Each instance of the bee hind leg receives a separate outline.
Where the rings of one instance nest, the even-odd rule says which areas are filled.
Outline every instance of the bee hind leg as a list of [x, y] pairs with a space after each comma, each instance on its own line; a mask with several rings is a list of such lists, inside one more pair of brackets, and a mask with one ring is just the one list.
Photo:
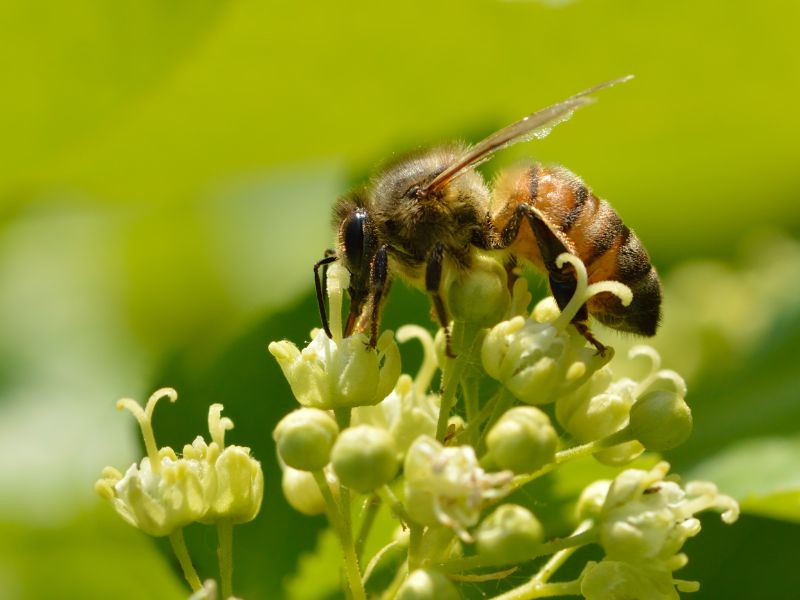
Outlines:
[[[548, 272], [550, 289], [557, 304], [562, 311], [576, 293], [577, 281], [574, 268], [568, 264], [561, 268], [557, 267], [556, 260], [561, 253], [572, 252], [552, 225], [548, 223], [542, 214], [532, 206], [525, 204], [520, 204], [514, 213], [526, 217], [533, 231], [544, 265]], [[606, 351], [606, 347], [593, 336], [588, 326], [588, 311], [585, 303], [577, 312], [571, 322], [578, 332], [592, 345], [597, 349], [597, 353], [602, 356]], [[503, 242], [511, 235], [505, 231], [513, 224], [510, 221], [502, 233]], [[513, 237], [507, 243], [513, 242]], [[515, 228], [519, 229], [519, 222]]]
[[439, 322], [445, 333], [445, 353], [450, 358], [455, 358], [451, 345], [451, 339], [449, 327], [449, 320], [445, 306], [440, 291], [444, 254], [444, 247], [442, 243], [437, 242], [428, 260], [425, 278], [427, 292], [431, 295], [434, 311]]

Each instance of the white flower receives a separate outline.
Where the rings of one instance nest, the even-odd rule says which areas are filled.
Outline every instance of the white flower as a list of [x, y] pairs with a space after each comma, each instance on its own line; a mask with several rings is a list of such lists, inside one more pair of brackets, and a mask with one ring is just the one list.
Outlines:
[[441, 524], [454, 529], [464, 541], [473, 541], [466, 529], [477, 524], [482, 509], [487, 501], [503, 497], [510, 491], [509, 485], [513, 476], [512, 472], [487, 473], [481, 468], [471, 446], [445, 447], [429, 436], [420, 436], [409, 449], [406, 455], [404, 468], [406, 503], [410, 516], [419, 523], [425, 525]]
[[334, 337], [330, 339], [324, 331], [317, 329], [311, 331], [312, 340], [302, 351], [294, 344], [286, 340], [269, 343], [269, 351], [276, 358], [296, 398], [301, 405], [327, 410], [335, 408], [360, 406], [377, 404], [390, 393], [400, 373], [400, 353], [390, 331], [386, 331], [377, 339], [377, 348], [368, 348], [368, 337], [362, 333], [356, 333], [346, 338], [341, 336], [341, 314], [342, 279], [348, 275], [346, 269], [337, 265], [335, 269], [331, 268], [328, 277], [328, 286], [331, 308], [331, 331]]
[[151, 422], [153, 411], [158, 401], [163, 397], [168, 397], [173, 403], [177, 398], [177, 393], [168, 387], [157, 391], [150, 397], [144, 409], [133, 400], [125, 399], [118, 401], [117, 408], [130, 410], [139, 422], [148, 456], [130, 466], [124, 475], [114, 468], [106, 467], [103, 471], [103, 477], [95, 485], [96, 491], [110, 502], [119, 515], [127, 522], [153, 536], [164, 536], [192, 522], [200, 520], [209, 509], [209, 502], [216, 489], [216, 480], [207, 462], [190, 458], [178, 459], [172, 448], [166, 447], [157, 450]]
[[652, 559], [666, 560], [678, 553], [687, 539], [700, 532], [700, 521], [694, 517], [695, 513], [712, 508], [722, 510], [722, 520], [730, 524], [738, 518], [739, 510], [737, 503], [730, 497], [720, 494], [712, 484], [705, 482], [690, 482], [684, 489], [675, 482], [664, 480], [670, 466], [665, 462], [661, 462], [650, 471], [631, 469], [622, 472], [611, 484], [599, 516], [600, 540], [608, 559], [629, 562], [646, 561]]

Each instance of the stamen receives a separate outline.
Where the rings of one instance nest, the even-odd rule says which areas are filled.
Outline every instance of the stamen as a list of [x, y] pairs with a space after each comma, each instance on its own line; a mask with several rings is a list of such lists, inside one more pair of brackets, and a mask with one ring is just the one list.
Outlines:
[[561, 253], [556, 260], [556, 266], [562, 269], [566, 262], [574, 267], [577, 281], [575, 292], [567, 305], [553, 324], [557, 329], [563, 329], [574, 317], [585, 301], [588, 277], [584, 263], [577, 257], [568, 253]]
[[161, 398], [168, 397], [172, 403], [177, 400], [177, 392], [171, 388], [161, 388], [152, 394], [149, 398], [144, 409], [134, 400], [129, 398], [120, 399], [115, 406], [120, 410], [126, 409], [130, 411], [136, 419], [139, 424], [148, 457], [150, 461], [153, 472], [157, 474], [160, 470], [160, 462], [151, 421], [155, 406]]
[[572, 320], [583, 305], [594, 296], [600, 293], [610, 293], [618, 297], [624, 306], [628, 306], [632, 301], [633, 295], [629, 287], [617, 281], [607, 280], [588, 285], [588, 276], [585, 265], [578, 257], [568, 253], [561, 253], [556, 260], [556, 266], [562, 269], [566, 262], [573, 266], [577, 280], [575, 292], [567, 305], [553, 324], [557, 328], [562, 329]]
[[221, 451], [224, 447], [224, 441], [225, 431], [233, 429], [234, 425], [231, 419], [225, 417], [221, 417], [221, 413], [224, 407], [221, 403], [216, 403], [209, 406], [208, 425], [210, 434], [213, 442], [217, 444]]
[[415, 391], [418, 395], [424, 395], [428, 390], [434, 375], [437, 369], [437, 362], [434, 342], [430, 333], [422, 327], [415, 325], [404, 325], [397, 330], [396, 337], [398, 342], [404, 343], [412, 339], [416, 339], [420, 341], [423, 351], [423, 360], [419, 370], [416, 376], [414, 385]]

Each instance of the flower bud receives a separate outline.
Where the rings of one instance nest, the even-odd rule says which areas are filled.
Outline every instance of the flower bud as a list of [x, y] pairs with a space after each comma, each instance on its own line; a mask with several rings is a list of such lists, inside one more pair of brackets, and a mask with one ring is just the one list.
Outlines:
[[634, 395], [637, 385], [635, 381], [627, 379], [611, 382], [612, 374], [608, 368], [604, 368], [592, 375], [587, 384], [574, 392], [558, 399], [556, 406], [556, 417], [564, 429], [578, 441], [584, 443], [604, 438], [621, 429], [627, 424], [630, 409], [634, 402]]
[[397, 472], [399, 465], [397, 449], [390, 434], [382, 429], [366, 425], [360, 425], [348, 429], [341, 433], [333, 448], [331, 456], [332, 467], [342, 485], [362, 493], [370, 492], [390, 482]]
[[487, 447], [493, 461], [503, 469], [509, 469], [516, 474], [531, 473], [545, 465], [554, 461], [558, 440], [557, 435], [547, 415], [537, 408], [530, 406], [510, 408], [490, 430], [486, 439]]
[[596, 452], [592, 456], [600, 463], [610, 466], [623, 466], [628, 464], [643, 454], [646, 449], [637, 439], [632, 441], [624, 442]]
[[429, 569], [417, 569], [409, 575], [395, 596], [396, 600], [459, 600], [461, 597], [455, 585], [442, 573]]
[[671, 449], [681, 444], [688, 439], [692, 429], [692, 412], [680, 394], [670, 391], [655, 390], [647, 392], [638, 398], [630, 412], [630, 422], [628, 428], [632, 436], [651, 451], [663, 451]]
[[527, 509], [521, 506], [512, 504], [504, 504], [486, 517], [479, 527], [476, 536], [478, 552], [494, 565], [515, 564], [532, 558], [544, 538], [542, 526], [536, 517]]
[[326, 509], [325, 501], [314, 477], [311, 473], [294, 469], [288, 466], [283, 469], [282, 480], [282, 491], [289, 504], [296, 510], [306, 515], [312, 516], [322, 514]]
[[576, 506], [576, 514], [578, 522], [588, 519], [597, 519], [600, 515], [608, 493], [611, 484], [611, 480], [598, 480], [588, 485], [582, 492]]
[[315, 471], [321, 469], [329, 462], [331, 452], [338, 433], [338, 428], [332, 416], [324, 411], [312, 408], [301, 408], [286, 415], [278, 424], [273, 433], [279, 455], [284, 462], [289, 466], [302, 471]]
[[470, 323], [480, 327], [489, 327], [500, 321], [509, 309], [510, 297], [506, 270], [494, 259], [477, 253], [473, 258], [473, 264], [469, 270], [456, 276], [448, 287], [448, 306], [454, 319]]

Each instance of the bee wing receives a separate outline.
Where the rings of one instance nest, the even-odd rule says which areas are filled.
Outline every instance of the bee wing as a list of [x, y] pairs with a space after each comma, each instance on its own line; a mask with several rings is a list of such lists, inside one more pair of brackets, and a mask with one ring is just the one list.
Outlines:
[[634, 75], [629, 75], [624, 77], [601, 83], [570, 97], [565, 100], [533, 113], [510, 125], [494, 133], [472, 147], [428, 184], [424, 190], [425, 193], [435, 191], [468, 169], [491, 158], [495, 152], [516, 143], [536, 138], [541, 139], [548, 135], [553, 127], [569, 119], [575, 110], [594, 101], [589, 95], [599, 90], [630, 80]]

